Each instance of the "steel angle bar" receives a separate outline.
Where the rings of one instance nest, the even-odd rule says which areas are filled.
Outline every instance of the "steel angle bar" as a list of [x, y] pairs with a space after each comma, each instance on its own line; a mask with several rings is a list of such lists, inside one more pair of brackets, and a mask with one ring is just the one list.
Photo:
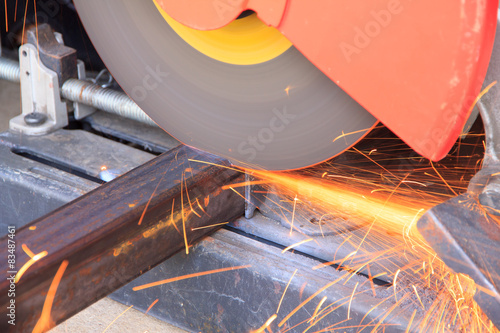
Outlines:
[[[233, 181], [241, 182], [244, 177], [241, 173], [230, 168], [226, 160], [183, 146], [181, 146], [158, 157], [14, 232], [0, 239], [0, 256], [7, 259], [9, 239], [15, 241], [15, 266], [9, 266], [7, 260], [3, 260], [0, 268], [5, 276], [0, 282], [0, 297], [1, 315], [4, 319], [11, 312], [15, 312], [15, 327], [5, 320], [0, 323], [0, 331], [31, 331], [40, 319], [49, 289], [58, 270], [67, 262], [67, 266], [58, 285], [53, 302], [48, 308], [51, 322], [57, 324], [129, 282], [180, 250], [189, 246], [217, 228], [210, 225], [232, 220], [244, 213], [244, 202], [242, 194], [222, 189], [223, 185]], [[12, 284], [12, 277], [21, 272], [22, 267], [26, 268], [18, 283]], [[35, 262], [29, 255], [44, 253], [48, 254]], [[15, 297], [8, 297], [11, 289], [15, 291]], [[8, 309], [14, 299], [14, 310]], [[33, 263], [30, 267], [24, 264]]]

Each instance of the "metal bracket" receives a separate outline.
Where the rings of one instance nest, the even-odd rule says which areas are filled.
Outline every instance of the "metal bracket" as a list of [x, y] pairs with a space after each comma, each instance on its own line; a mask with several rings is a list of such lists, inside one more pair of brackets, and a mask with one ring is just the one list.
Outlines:
[[42, 135], [64, 127], [68, 124], [67, 103], [61, 100], [60, 89], [65, 80], [77, 77], [76, 51], [63, 45], [63, 40], [61, 35], [53, 32], [49, 25], [44, 24], [29, 30], [27, 34], [28, 42], [19, 48], [21, 92], [22, 98], [22, 114], [10, 120], [10, 129], [28, 135]]

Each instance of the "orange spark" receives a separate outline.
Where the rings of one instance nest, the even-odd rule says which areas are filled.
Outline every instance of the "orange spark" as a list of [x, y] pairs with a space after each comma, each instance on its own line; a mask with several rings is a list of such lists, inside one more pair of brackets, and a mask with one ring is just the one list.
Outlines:
[[146, 314], [148, 313], [159, 300], [160, 299], [156, 299], [156, 300], [152, 302], [152, 304], [148, 307], [146, 312], [144, 313]]
[[235, 188], [249, 186], [254, 185], [265, 184], [269, 182], [265, 181], [246, 181], [244, 182], [236, 183], [222, 186], [221, 188], [224, 190], [230, 189], [231, 188]]
[[55, 325], [51, 317], [51, 311], [54, 299], [59, 285], [63, 275], [69, 263], [67, 260], [63, 260], [53, 279], [48, 291], [43, 307], [42, 312], [40, 318], [34, 328], [32, 333], [39, 333], [47, 331]]
[[415, 309], [412, 314], [411, 319], [410, 317], [409, 323], [405, 332], [405, 333], [409, 333], [417, 310]]
[[[151, 201], [155, 194], [158, 188], [164, 177], [164, 174], [163, 174], [155, 188], [148, 201], [141, 215], [140, 219], [138, 223], [138, 225], [141, 225], [146, 212], [149, 206]], [[182, 188], [182, 183], [181, 186]]]
[[204, 164], [211, 165], [223, 168], [230, 170], [236, 171], [238, 172], [242, 172], [242, 170], [240, 169], [230, 167], [218, 164], [205, 161], [198, 160], [194, 159], [188, 159], [188, 161], [193, 162], [201, 163]]
[[184, 212], [183, 195], [183, 181], [182, 177], [185, 175], [183, 174], [181, 178], [181, 214], [183, 229], [183, 235], [185, 246], [185, 253], [188, 254], [189, 254], [189, 248], [186, 231], [185, 216]]
[[126, 309], [111, 322], [105, 329], [102, 333], [105, 333], [117, 320], [129, 310], [134, 306], [132, 305], [130, 306]]
[[412, 285], [412, 287], [422, 307], [425, 312], [425, 308], [418, 293], [416, 288], [415, 285]]
[[393, 283], [394, 293], [395, 298], [396, 302], [398, 301], [397, 298], [397, 286], [396, 288], [397, 284], [396, 283], [399, 272], [400, 274], [401, 269], [398, 269], [394, 277]]
[[282, 327], [285, 322], [287, 321], [301, 308], [322, 292], [335, 284], [346, 277], [349, 273], [345, 273], [345, 274], [321, 288], [301, 303], [284, 318], [277, 326]]
[[190, 229], [193, 231], [199, 230], [202, 229], [210, 228], [222, 225], [225, 225], [229, 223], [230, 222], [221, 222], [223, 223], [211, 224], [213, 225], [204, 226]]
[[31, 226], [30, 225], [29, 230], [33, 230], [31, 231], [36, 230], [37, 226]]
[[204, 276], [212, 274], [219, 273], [236, 270], [248, 268], [253, 265], [245, 265], [243, 266], [237, 266], [225, 268], [218, 269], [202, 272], [195, 273], [181, 276], [167, 279], [134, 287], [132, 290], [137, 291], [157, 286], [191, 278], [196, 277]]
[[359, 282], [356, 282], [356, 284], [351, 295], [349, 302], [347, 315], [347, 319], [350, 319], [350, 314], [351, 304], [354, 297], [355, 292], [357, 288]]
[[22, 244], [22, 248], [25, 252], [30, 258], [33, 258], [35, 255], [27, 246], [26, 244]]
[[370, 128], [366, 129], [364, 129], [347, 133], [344, 133], [342, 130], [342, 134], [335, 138], [332, 142], [336, 142], [336, 141], [349, 135], [353, 135], [354, 134], [366, 132], [370, 130]]
[[47, 256], [48, 252], [46, 251], [44, 251], [35, 255], [23, 265], [16, 275], [15, 278], [15, 283], [18, 283], [20, 279], [27, 270], [37, 261], [46, 256]]
[[284, 249], [283, 249], [281, 253], [284, 253], [291, 249], [301, 245], [308, 242], [313, 241], [312, 237], [307, 239], [303, 240], [289, 246]]
[[8, 15], [7, 4], [7, 0], [4, 1], [5, 7], [5, 16], [6, 28], [6, 32], [10, 31], [9, 30], [8, 21]]
[[468, 114], [469, 115], [471, 114], [478, 101], [494, 86], [497, 84], [497, 81], [493, 81], [493, 82], [489, 84], [486, 88], [482, 90], [478, 96], [476, 98], [470, 108]]
[[449, 184], [442, 176], [435, 167], [432, 161], [430, 161], [430, 163], [432, 167], [436, 173], [443, 182], [452, 192], [455, 196], [459, 196], [458, 195]]
[[277, 318], [277, 314], [273, 314], [264, 324], [264, 325], [259, 328], [259, 329], [251, 331], [253, 333], [259, 333], [264, 332], [265, 329], [269, 327], [272, 322]]
[[295, 216], [295, 212], [297, 200], [297, 194], [294, 199], [293, 209], [292, 214], [291, 224], [290, 231], [290, 236], [292, 235], [293, 229], [294, 220]]
[[279, 303], [278, 306], [276, 313], [279, 313], [280, 308], [285, 295], [288, 288], [293, 278], [297, 272], [298, 269], [295, 269], [294, 273], [293, 273], [288, 282], [285, 288]]
[[314, 311], [312, 317], [306, 322], [311, 323], [318, 314], [319, 309], [320, 309], [323, 304], [327, 299], [327, 296], [324, 296], [318, 304]]

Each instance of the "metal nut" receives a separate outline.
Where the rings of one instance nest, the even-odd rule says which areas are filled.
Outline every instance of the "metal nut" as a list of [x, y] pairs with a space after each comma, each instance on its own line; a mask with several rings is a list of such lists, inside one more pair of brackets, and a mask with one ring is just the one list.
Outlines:
[[28, 114], [24, 117], [24, 119], [25, 123], [30, 126], [36, 127], [37, 126], [43, 125], [46, 121], [47, 119], [47, 115], [43, 113], [37, 112], [33, 112]]

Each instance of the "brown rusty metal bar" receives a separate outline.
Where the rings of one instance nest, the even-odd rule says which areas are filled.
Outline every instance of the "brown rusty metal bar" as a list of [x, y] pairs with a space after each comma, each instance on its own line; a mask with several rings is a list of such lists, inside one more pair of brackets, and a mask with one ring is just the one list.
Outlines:
[[[243, 174], [227, 168], [229, 164], [226, 160], [182, 146], [160, 156], [47, 215], [16, 231], [14, 239], [16, 243], [16, 272], [31, 258], [21, 248], [23, 243], [35, 254], [47, 251], [48, 255], [37, 261], [24, 273], [15, 287], [15, 297], [9, 297], [10, 281], [8, 271], [12, 271], [7, 262], [8, 252], [8, 236], [0, 238], [0, 268], [5, 277], [0, 281], [1, 332], [16, 331], [31, 332], [40, 317], [49, 287], [62, 262], [67, 260], [69, 264], [57, 289], [50, 315], [53, 323], [59, 323], [127, 283], [185, 247], [185, 238], [190, 245], [217, 228], [192, 229], [232, 220], [244, 213], [244, 201], [242, 195], [230, 190], [222, 190], [220, 186], [233, 182], [242, 182]], [[8, 309], [11, 299], [15, 299], [15, 326], [8, 324]], [[193, 160], [208, 162], [201, 163]]]

